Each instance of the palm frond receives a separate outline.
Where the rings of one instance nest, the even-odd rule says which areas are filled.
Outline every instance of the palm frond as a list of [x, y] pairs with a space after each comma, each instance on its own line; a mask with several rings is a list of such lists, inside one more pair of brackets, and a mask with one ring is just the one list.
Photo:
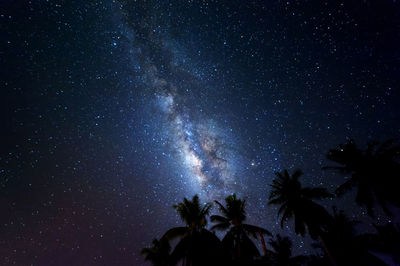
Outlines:
[[212, 215], [211, 217], [210, 215], [210, 220], [213, 222], [225, 223], [229, 223], [229, 219], [228, 219], [225, 217], [218, 215]]
[[214, 202], [217, 204], [220, 210], [223, 214], [227, 216], [228, 215], [228, 211], [219, 201], [215, 200]]
[[282, 214], [282, 212], [283, 212], [288, 208], [287, 204], [282, 204], [278, 211], [278, 216]]
[[256, 234], [256, 235], [262, 233], [260, 234], [265, 234], [269, 236], [272, 236], [271, 232], [268, 231], [268, 230], [261, 227], [256, 226], [247, 224], [243, 224], [243, 229], [249, 233]]
[[216, 230], [219, 231], [224, 231], [228, 229], [231, 225], [229, 222], [221, 222], [223, 223], [219, 223], [214, 225], [209, 229], [212, 231]]
[[209, 214], [210, 208], [211, 210], [212, 204], [210, 203], [206, 203], [203, 207], [200, 212], [200, 214], [205, 216]]
[[338, 196], [341, 196], [346, 192], [352, 189], [357, 183], [355, 179], [353, 178], [351, 178], [337, 188], [335, 192]]
[[163, 235], [163, 239], [164, 238], [168, 240], [172, 240], [175, 239], [179, 237], [181, 237], [188, 233], [189, 229], [188, 227], [175, 227], [170, 229]]

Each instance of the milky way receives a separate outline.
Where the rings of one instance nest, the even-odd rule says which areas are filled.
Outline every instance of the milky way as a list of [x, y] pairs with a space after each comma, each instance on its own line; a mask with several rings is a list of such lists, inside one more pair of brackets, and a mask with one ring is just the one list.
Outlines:
[[[199, 194], [207, 200], [219, 198], [234, 191], [237, 184], [234, 158], [238, 158], [233, 147], [234, 143], [230, 137], [231, 133], [228, 127], [223, 128], [212, 118], [213, 114], [205, 114], [202, 108], [210, 108], [206, 106], [214, 103], [208, 98], [200, 95], [207, 95], [208, 85], [192, 71], [187, 70], [187, 65], [185, 60], [188, 56], [181, 52], [177, 52], [176, 46], [171, 45], [171, 41], [168, 36], [163, 35], [156, 37], [151, 29], [158, 28], [154, 25], [150, 25], [145, 21], [140, 23], [146, 27], [140, 30], [148, 33], [148, 36], [141, 36], [141, 40], [134, 39], [135, 29], [127, 28], [124, 35], [131, 40], [132, 50], [131, 59], [147, 93], [153, 95], [147, 103], [156, 106], [156, 111], [162, 113], [162, 124], [160, 128], [168, 143], [168, 153], [172, 155], [171, 160], [177, 160], [181, 166], [177, 179], [183, 180], [183, 184], [187, 185], [188, 193], [194, 193]], [[153, 48], [157, 46], [158, 54], [150, 56], [154, 52]]]
[[[234, 182], [234, 173], [232, 167], [232, 161], [230, 161], [227, 153], [232, 152], [226, 147], [224, 137], [213, 120], [198, 116], [195, 120], [185, 111], [188, 107], [180, 106], [184, 100], [179, 99], [180, 97], [178, 90], [175, 86], [164, 79], [158, 76], [157, 68], [153, 66], [151, 71], [147, 70], [151, 86], [155, 89], [155, 93], [156, 103], [165, 116], [165, 121], [168, 125], [165, 134], [168, 135], [169, 147], [174, 155], [174, 159], [178, 159], [182, 167], [182, 174], [189, 184], [199, 193], [205, 193], [215, 198], [214, 192], [226, 189], [231, 189], [230, 184]], [[190, 83], [184, 85], [191, 87]]]

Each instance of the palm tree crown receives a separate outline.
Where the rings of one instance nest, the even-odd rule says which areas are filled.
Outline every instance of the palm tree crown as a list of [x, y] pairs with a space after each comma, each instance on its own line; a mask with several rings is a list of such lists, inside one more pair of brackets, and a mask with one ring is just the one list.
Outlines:
[[331, 149], [327, 156], [328, 159], [340, 165], [338, 166], [324, 167], [324, 169], [331, 169], [338, 170], [345, 174], [350, 174], [350, 178], [335, 190], [337, 194], [340, 195], [356, 186], [357, 187], [356, 202], [360, 205], [366, 207], [369, 214], [373, 217], [373, 207], [375, 199], [387, 214], [391, 214], [387, 207], [388, 202], [400, 207], [400, 198], [398, 194], [396, 183], [398, 177], [400, 173], [400, 165], [399, 161], [400, 153], [400, 146], [393, 145], [393, 141], [388, 141], [382, 144], [375, 142], [370, 142], [365, 151], [360, 149], [352, 139], [345, 144], [340, 145], [338, 149]]
[[169, 265], [169, 253], [171, 248], [169, 242], [164, 238], [159, 239], [161, 240], [153, 239], [151, 248], [144, 248], [141, 250], [141, 254], [145, 255], [145, 260], [148, 261], [152, 262], [152, 266], [165, 266]]
[[186, 224], [189, 227], [193, 230], [198, 230], [204, 228], [207, 224], [207, 218], [206, 218], [209, 213], [210, 209], [212, 205], [209, 203], [207, 203], [202, 206], [200, 204], [198, 195], [196, 195], [190, 200], [184, 198], [183, 202], [173, 206], [177, 211], [181, 218]]
[[[263, 234], [272, 235], [269, 231], [263, 228], [256, 226], [243, 223], [246, 219], [245, 204], [245, 200], [237, 198], [236, 193], [225, 198], [226, 207], [218, 201], [214, 201], [219, 207], [219, 209], [223, 215], [213, 215], [210, 217], [211, 221], [217, 223], [211, 227], [211, 230], [229, 230], [222, 241], [226, 246], [230, 246], [233, 250], [237, 250], [234, 253], [236, 257], [260, 255], [256, 247], [249, 238], [248, 235], [252, 235], [256, 239], [259, 234], [261, 238]], [[263, 248], [266, 249], [262, 237]]]
[[[163, 238], [170, 240], [180, 237], [180, 240], [175, 247], [171, 255], [171, 260], [173, 265], [182, 260], [183, 264], [190, 265], [203, 265], [209, 263], [209, 261], [218, 261], [221, 257], [219, 253], [220, 249], [220, 242], [217, 237], [205, 228], [207, 224], [207, 216], [212, 205], [208, 203], [201, 205], [197, 194], [190, 200], [184, 198], [183, 202], [173, 206], [176, 210], [183, 221], [185, 222], [186, 226], [176, 227], [170, 229], [164, 234]], [[207, 253], [207, 257], [203, 255]]]
[[293, 217], [295, 221], [295, 232], [298, 234], [304, 235], [307, 228], [312, 238], [314, 238], [320, 234], [323, 225], [327, 223], [329, 219], [329, 215], [322, 206], [313, 201], [333, 196], [324, 188], [316, 188], [302, 187], [299, 178], [302, 174], [301, 170], [296, 170], [291, 177], [288, 171], [284, 170], [282, 173], [276, 172], [277, 177], [271, 185], [272, 189], [269, 198], [269, 205], [281, 205], [278, 211], [278, 215], [282, 215], [281, 220], [281, 226], [283, 227], [284, 222], [288, 219]]
[[218, 201], [215, 201], [223, 215], [224, 216], [216, 215], [211, 215], [211, 221], [219, 223], [215, 225], [211, 229], [222, 229], [222, 230], [226, 229], [232, 225], [241, 225], [246, 218], [245, 207], [245, 200], [237, 198], [236, 194], [234, 194], [229, 196], [225, 198], [226, 207]]

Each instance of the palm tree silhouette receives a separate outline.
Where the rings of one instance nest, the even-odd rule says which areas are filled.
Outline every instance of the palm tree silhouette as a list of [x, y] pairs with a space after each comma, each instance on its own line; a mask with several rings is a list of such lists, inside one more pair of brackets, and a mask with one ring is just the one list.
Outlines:
[[385, 225], [374, 225], [374, 226], [378, 234], [367, 234], [363, 240], [368, 243], [368, 246], [372, 248], [370, 249], [381, 254], [386, 254], [383, 256], [388, 256], [392, 257], [392, 259], [395, 265], [400, 265], [400, 241], [399, 243], [400, 235], [400, 224], [389, 223]]
[[276, 174], [277, 177], [270, 186], [272, 187], [269, 197], [269, 205], [279, 205], [278, 216], [281, 215], [281, 228], [287, 219], [294, 218], [295, 232], [300, 235], [304, 236], [307, 230], [313, 239], [319, 238], [328, 256], [330, 257], [332, 264], [335, 264], [321, 236], [324, 228], [329, 222], [331, 218], [328, 212], [320, 205], [314, 202], [314, 200], [318, 200], [334, 196], [325, 189], [320, 187], [316, 188], [302, 187], [302, 186], [298, 178], [303, 174], [301, 170], [296, 170], [291, 177], [286, 169], [282, 173], [278, 172]]
[[207, 216], [211, 207], [210, 202], [203, 205], [201, 205], [197, 194], [190, 200], [184, 198], [183, 202], [173, 206], [187, 226], [175, 227], [166, 232], [163, 237], [169, 240], [172, 240], [180, 237], [180, 240], [172, 252], [171, 256], [173, 264], [176, 264], [182, 258], [182, 265], [203, 265], [211, 263], [209, 262], [216, 263], [222, 257], [221, 252], [220, 241], [214, 234], [204, 228], [207, 226]]
[[145, 260], [151, 262], [153, 266], [166, 266], [171, 265], [169, 262], [170, 258], [170, 254], [169, 253], [171, 248], [169, 243], [167, 239], [163, 238], [159, 239], [161, 240], [153, 239], [151, 248], [144, 248], [141, 250], [141, 254], [145, 255]]
[[391, 215], [387, 202], [400, 207], [400, 197], [398, 197], [398, 192], [396, 184], [400, 173], [400, 165], [399, 161], [400, 155], [400, 146], [396, 146], [392, 140], [387, 141], [381, 145], [379, 142], [369, 142], [365, 151], [357, 147], [353, 140], [349, 140], [346, 144], [341, 144], [338, 149], [331, 149], [327, 156], [328, 159], [340, 165], [324, 167], [323, 169], [332, 169], [337, 170], [345, 174], [350, 175], [349, 179], [336, 189], [336, 194], [341, 195], [352, 188], [357, 187], [356, 202], [361, 206], [365, 206], [369, 215], [373, 216], [373, 206], [375, 201], [380, 205], [387, 214]]
[[322, 234], [326, 243], [329, 247], [332, 254], [337, 260], [338, 265], [366, 265], [364, 266], [371, 265], [386, 265], [385, 263], [369, 252], [373, 247], [370, 243], [370, 234], [356, 234], [356, 229], [355, 227], [359, 222], [351, 220], [345, 215], [344, 211], [337, 211], [337, 207], [333, 207], [333, 214], [331, 222], [328, 225], [326, 229]]
[[288, 237], [282, 237], [278, 234], [277, 236], [276, 234], [276, 240], [270, 240], [269, 243], [273, 250], [271, 256], [270, 254], [271, 260], [271, 262], [272, 266], [298, 266], [303, 265], [306, 260], [306, 256], [292, 256], [292, 243]]
[[222, 241], [223, 246], [230, 250], [232, 257], [237, 260], [250, 259], [259, 255], [259, 251], [252, 241], [250, 240], [249, 235], [253, 236], [255, 238], [260, 235], [264, 251], [266, 250], [263, 234], [272, 235], [269, 231], [263, 228], [256, 226], [243, 223], [246, 219], [245, 204], [245, 200], [237, 198], [236, 193], [225, 198], [226, 207], [218, 201], [214, 201], [217, 204], [222, 215], [213, 215], [210, 217], [211, 221], [217, 223], [210, 228], [213, 230], [228, 231]]

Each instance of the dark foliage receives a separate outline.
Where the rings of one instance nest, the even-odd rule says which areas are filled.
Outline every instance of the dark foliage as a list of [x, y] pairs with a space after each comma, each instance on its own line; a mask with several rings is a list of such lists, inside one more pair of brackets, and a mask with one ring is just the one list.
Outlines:
[[298, 178], [303, 174], [300, 170], [296, 170], [291, 176], [287, 170], [285, 170], [281, 173], [276, 173], [277, 178], [273, 182], [271, 185], [272, 189], [269, 198], [269, 205], [277, 205], [280, 207], [277, 215], [281, 215], [281, 226], [283, 227], [284, 222], [290, 218], [294, 218], [295, 230], [296, 233], [304, 236], [307, 230], [312, 238], [318, 237], [323, 228], [329, 221], [330, 217], [327, 211], [320, 205], [313, 201], [333, 196], [324, 188], [303, 188]]
[[269, 256], [270, 256], [270, 265], [273, 266], [298, 266], [303, 265], [306, 261], [307, 258], [304, 256], [292, 256], [292, 244], [291, 240], [287, 237], [282, 237], [278, 234], [275, 239], [270, 240], [269, 243], [273, 250]]
[[[357, 235], [355, 226], [359, 223], [348, 219], [348, 218], [343, 211], [338, 211], [334, 207], [333, 216], [331, 222], [327, 227], [325, 232], [321, 234], [333, 257], [338, 265], [348, 266], [353, 265], [363, 265], [367, 266], [370, 265], [384, 265], [386, 264], [370, 252], [373, 248], [367, 240], [368, 235]], [[317, 244], [315, 245], [321, 247], [321, 245]]]
[[255, 257], [260, 255], [258, 249], [251, 240], [249, 236], [256, 238], [259, 236], [263, 239], [263, 234], [272, 235], [269, 231], [263, 228], [256, 226], [243, 223], [246, 220], [245, 201], [237, 198], [236, 194], [228, 196], [225, 200], [226, 206], [217, 201], [215, 201], [218, 206], [222, 216], [218, 215], [213, 215], [210, 217], [211, 221], [217, 223], [211, 227], [211, 230], [215, 230], [228, 231], [222, 241], [224, 247], [234, 260], [247, 261], [251, 260]]
[[169, 243], [167, 239], [163, 238], [159, 240], [153, 238], [152, 247], [150, 248], [143, 248], [141, 252], [145, 257], [145, 260], [149, 261], [155, 266], [166, 266], [171, 265], [170, 260], [170, 250], [171, 248]]
[[331, 169], [340, 171], [341, 173], [351, 176], [342, 185], [337, 188], [336, 193], [340, 195], [353, 188], [357, 189], [356, 199], [357, 204], [366, 207], [369, 214], [373, 217], [373, 206], [375, 201], [380, 205], [387, 214], [391, 215], [388, 204], [392, 204], [396, 206], [400, 207], [400, 198], [398, 194], [397, 184], [399, 183], [400, 175], [400, 146], [394, 144], [394, 141], [390, 140], [383, 143], [373, 142], [368, 143], [366, 150], [360, 149], [352, 139], [345, 144], [341, 144], [338, 149], [331, 149], [326, 157], [339, 165], [337, 166], [324, 167], [324, 169]]
[[[281, 226], [290, 219], [294, 219], [294, 231], [303, 237], [307, 232], [311, 237], [320, 241], [313, 246], [325, 250], [322, 255], [300, 256], [292, 256], [292, 243], [289, 238], [278, 235], [268, 241], [269, 249], [265, 246], [264, 235], [272, 236], [268, 230], [257, 226], [244, 223], [246, 219], [245, 200], [238, 198], [235, 193], [225, 198], [225, 205], [215, 200], [221, 215], [213, 215], [209, 218], [214, 224], [210, 230], [206, 230], [211, 203], [201, 204], [196, 194], [191, 200], [185, 199], [174, 207], [186, 225], [168, 230], [160, 240], [154, 239], [152, 248], [144, 248], [142, 252], [146, 260], [157, 266], [178, 265], [216, 265], [259, 266], [263, 265], [278, 266], [316, 265], [320, 266], [329, 265], [348, 266], [352, 265], [369, 266], [387, 265], [381, 258], [389, 258], [396, 265], [400, 265], [400, 226], [392, 223], [382, 226], [375, 226], [377, 234], [357, 234], [356, 226], [358, 222], [350, 220], [345, 214], [334, 207], [332, 216], [316, 200], [334, 197], [323, 187], [303, 187], [299, 179], [303, 172], [296, 170], [291, 176], [286, 169], [276, 174], [269, 197], [269, 205], [277, 205]], [[325, 168], [326, 169], [335, 169], [351, 177], [336, 190], [337, 195], [341, 195], [352, 188], [357, 188], [356, 202], [361, 206], [365, 206], [371, 216], [374, 202], [378, 203], [391, 216], [389, 206], [399, 206], [400, 198], [396, 193], [396, 182], [400, 175], [400, 166], [399, 162], [400, 148], [391, 141], [380, 144], [376, 142], [370, 143], [365, 151], [358, 148], [352, 140], [336, 149], [331, 150], [327, 158], [339, 165]], [[260, 238], [264, 253], [263, 257], [252, 239]], [[212, 231], [226, 231], [221, 241]], [[171, 253], [170, 240], [180, 239]]]
[[207, 216], [212, 205], [208, 203], [201, 206], [198, 195], [196, 195], [190, 200], [184, 198], [183, 202], [173, 206], [187, 226], [172, 228], [165, 233], [163, 237], [168, 240], [172, 240], [179, 237], [180, 241], [175, 247], [170, 257], [170, 260], [174, 266], [181, 259], [184, 265], [203, 265], [220, 262], [224, 256], [220, 240], [212, 233], [204, 228], [207, 224]]

